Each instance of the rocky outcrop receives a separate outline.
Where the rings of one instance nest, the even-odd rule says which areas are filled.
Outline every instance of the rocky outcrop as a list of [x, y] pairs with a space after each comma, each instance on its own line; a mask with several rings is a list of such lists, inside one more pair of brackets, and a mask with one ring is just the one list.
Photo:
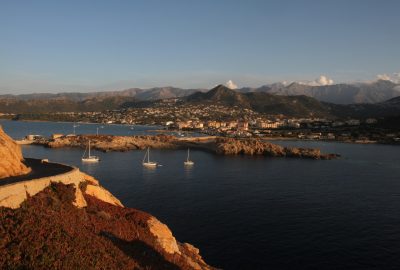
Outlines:
[[85, 194], [87, 194], [93, 196], [105, 202], [118, 206], [123, 206], [122, 203], [107, 190], [101, 186], [99, 185], [88, 184], [86, 185]]
[[261, 155], [275, 157], [295, 157], [299, 158], [322, 159], [330, 159], [335, 158], [339, 155], [333, 154], [322, 154], [319, 149], [303, 148], [295, 148], [285, 147], [267, 142], [259, 139], [246, 139], [242, 140], [230, 138], [218, 138], [215, 142], [215, 148], [216, 153], [226, 155], [235, 155], [239, 154], [248, 155]]
[[319, 149], [305, 148], [295, 148], [285, 147], [267, 142], [263, 140], [250, 138], [242, 139], [219, 137], [209, 137], [205, 139], [193, 138], [177, 139], [176, 137], [164, 135], [150, 136], [110, 136], [79, 135], [81, 136], [61, 137], [44, 143], [45, 146], [58, 148], [65, 147], [79, 147], [84, 148], [90, 139], [93, 148], [103, 151], [125, 151], [139, 149], [144, 149], [148, 147], [159, 149], [185, 149], [188, 147], [207, 151], [222, 155], [235, 155], [239, 154], [246, 155], [261, 155], [273, 157], [288, 157], [318, 159], [332, 159], [339, 156], [335, 154], [323, 154]]
[[[121, 202], [108, 191], [100, 185], [98, 181], [92, 177], [79, 171], [79, 169], [71, 167], [71, 170], [67, 172], [46, 177], [39, 178], [23, 181], [16, 182], [11, 184], [0, 186], [0, 206], [15, 209], [20, 207], [24, 201], [42, 191], [46, 188], [52, 185], [52, 183], [62, 183], [66, 185], [72, 185], [75, 190], [75, 199], [73, 203], [76, 207], [81, 208], [86, 207], [87, 205], [83, 194], [87, 194], [95, 197], [105, 202], [118, 206], [122, 206]], [[43, 165], [43, 170], [49, 164], [45, 163]], [[85, 187], [82, 192], [81, 187]]]
[[[214, 269], [205, 263], [199, 254], [199, 250], [188, 243], [178, 243], [166, 225], [147, 213], [107, 202], [85, 192], [86, 187], [83, 183], [78, 187], [87, 206], [81, 208], [75, 207], [77, 187], [73, 184], [54, 183], [33, 196], [28, 197], [22, 204], [20, 208], [14, 209], [0, 207], [0, 269]], [[93, 183], [85, 181], [88, 186]]]
[[[58, 175], [0, 186], [0, 240], [0, 269], [17, 268], [43, 268], [47, 269], [60, 268], [56, 261], [65, 259], [56, 248], [60, 245], [70, 251], [68, 256], [72, 256], [69, 266], [73, 269], [81, 263], [87, 268], [99, 268], [93, 262], [77, 255], [82, 253], [88, 256], [100, 256], [108, 258], [106, 268], [115, 269], [127, 268], [148, 269], [213, 269], [204, 262], [197, 249], [188, 243], [182, 244], [177, 241], [168, 227], [153, 216], [135, 209], [125, 208], [119, 200], [99, 184], [97, 180], [73, 167], [71, 171]], [[33, 236], [45, 230], [48, 235], [59, 234], [60, 226], [67, 234], [66, 239], [49, 239], [44, 235], [38, 239]], [[20, 229], [27, 238], [19, 239], [20, 243], [17, 247], [9, 248], [15, 239], [14, 233], [21, 233]], [[85, 241], [94, 249], [86, 250], [87, 245], [75, 247], [77, 241]], [[121, 245], [130, 252], [114, 257], [114, 252], [120, 252]], [[135, 258], [142, 253], [146, 254], [152, 258]], [[43, 256], [53, 258], [45, 263], [41, 261]], [[101, 247], [95, 253], [91, 254], [100, 242]], [[30, 254], [32, 246], [37, 245], [34, 254]], [[21, 259], [18, 254], [29, 254]], [[105, 251], [102, 245], [111, 245]], [[91, 243], [95, 238], [99, 242]], [[71, 215], [75, 217], [71, 222]], [[30, 221], [35, 221], [28, 226]], [[91, 235], [91, 240], [86, 238]], [[86, 234], [81, 235], [82, 231]]]
[[65, 136], [43, 143], [47, 146], [52, 148], [73, 147], [78, 147], [85, 148], [90, 140], [92, 149], [95, 149], [106, 152], [109, 151], [125, 151], [137, 149], [144, 149], [148, 147], [155, 148], [163, 149], [167, 149], [176, 148], [175, 142], [176, 138], [172, 136], [165, 135], [149, 136], [120, 136], [102, 135], [98, 136], [90, 135], [81, 135], [77, 136]]
[[4, 132], [0, 125], [0, 179], [13, 176], [23, 175], [29, 173], [30, 169], [23, 164], [23, 158], [20, 147]]
[[170, 254], [181, 254], [175, 238], [173, 237], [172, 233], [167, 226], [159, 221], [156, 218], [152, 217], [146, 221], [149, 228], [151, 234], [155, 237], [155, 241], [154, 245], [155, 245], [160, 249]]

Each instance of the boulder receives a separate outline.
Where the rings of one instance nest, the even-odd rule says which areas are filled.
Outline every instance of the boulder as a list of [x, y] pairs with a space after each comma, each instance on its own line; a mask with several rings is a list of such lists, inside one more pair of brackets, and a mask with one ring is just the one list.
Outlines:
[[30, 168], [24, 165], [22, 153], [19, 145], [15, 142], [4, 132], [0, 125], [0, 179], [15, 176], [22, 175], [26, 174], [30, 172]]

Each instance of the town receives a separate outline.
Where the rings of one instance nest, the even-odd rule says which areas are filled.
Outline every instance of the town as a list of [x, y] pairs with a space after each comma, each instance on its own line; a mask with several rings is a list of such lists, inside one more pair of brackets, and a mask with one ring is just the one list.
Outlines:
[[166, 99], [154, 103], [150, 106], [142, 107], [138, 106], [119, 110], [111, 110], [100, 112], [62, 112], [51, 114], [11, 115], [4, 115], [0, 117], [18, 120], [36, 120], [82, 122], [106, 124], [149, 125], [155, 125], [162, 126], [164, 130], [195, 132], [209, 135], [240, 138], [251, 137], [258, 137], [272, 139], [320, 140], [340, 141], [362, 143], [383, 143], [396, 144], [400, 143], [400, 129], [396, 127], [389, 127], [384, 124], [385, 119], [368, 118], [364, 119], [332, 119], [318, 118], [313, 116], [298, 118], [281, 115], [269, 115], [256, 112], [250, 109], [234, 106], [230, 107], [218, 104], [183, 104], [177, 99]]

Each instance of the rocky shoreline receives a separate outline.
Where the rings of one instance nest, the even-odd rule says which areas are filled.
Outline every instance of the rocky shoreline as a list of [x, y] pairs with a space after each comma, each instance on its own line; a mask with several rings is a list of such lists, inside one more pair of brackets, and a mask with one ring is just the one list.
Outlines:
[[64, 136], [54, 139], [35, 142], [37, 144], [52, 148], [76, 147], [85, 148], [90, 139], [92, 148], [103, 152], [116, 151], [125, 151], [145, 149], [148, 147], [155, 149], [185, 149], [189, 147], [210, 152], [219, 155], [252, 155], [271, 157], [284, 157], [297, 158], [320, 159], [328, 160], [338, 158], [339, 154], [327, 153], [329, 154], [321, 153], [320, 149], [308, 148], [284, 147], [259, 139], [239, 139], [222, 137], [190, 138], [177, 138], [173, 136], [161, 134], [162, 135], [134, 136], [93, 135]]

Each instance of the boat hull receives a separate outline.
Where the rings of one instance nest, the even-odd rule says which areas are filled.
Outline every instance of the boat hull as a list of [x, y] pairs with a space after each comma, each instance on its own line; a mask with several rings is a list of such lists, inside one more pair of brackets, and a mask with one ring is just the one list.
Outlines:
[[186, 166], [190, 166], [194, 165], [194, 162], [192, 161], [185, 161], [184, 164]]
[[148, 167], [156, 167], [157, 165], [157, 163], [153, 162], [143, 162], [143, 164], [142, 162], [143, 166]]
[[82, 158], [82, 162], [90, 162], [94, 163], [95, 162], [99, 162], [100, 160], [100, 158], [96, 157], [90, 157], [86, 158]]

